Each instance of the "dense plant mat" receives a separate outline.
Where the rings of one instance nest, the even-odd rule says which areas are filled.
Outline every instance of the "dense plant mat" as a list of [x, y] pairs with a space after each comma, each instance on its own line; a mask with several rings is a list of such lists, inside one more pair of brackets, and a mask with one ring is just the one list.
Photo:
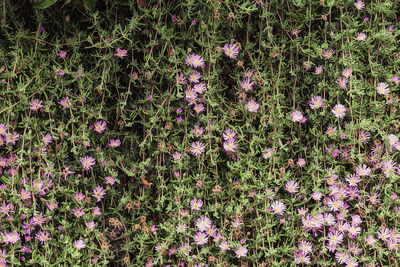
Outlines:
[[206, 0], [170, 1], [138, 0], [122, 1], [100, 0], [3, 0], [0, 4], [0, 265], [17, 266], [399, 266], [399, 200], [399, 107], [400, 61], [398, 20], [400, 1], [323, 0], [319, 1]]

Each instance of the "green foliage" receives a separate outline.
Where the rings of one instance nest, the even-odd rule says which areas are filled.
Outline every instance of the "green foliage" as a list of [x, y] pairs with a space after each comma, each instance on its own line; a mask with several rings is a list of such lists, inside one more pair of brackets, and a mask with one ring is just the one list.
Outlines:
[[[328, 245], [329, 236], [341, 221], [354, 225], [352, 216], [359, 215], [361, 232], [353, 236], [347, 232], [337, 250], [346, 251], [361, 265], [395, 266], [399, 257], [398, 246], [382, 238], [373, 246], [367, 244], [367, 237], [377, 238], [381, 228], [397, 230], [399, 214], [399, 143], [396, 139], [400, 125], [399, 105], [400, 53], [398, 47], [398, 1], [368, 1], [359, 11], [353, 1], [260, 1], [240, 0], [166, 1], [144, 0], [114, 1], [5, 0], [0, 9], [0, 181], [1, 251], [8, 265], [135, 266], [176, 266], [180, 263], [216, 266], [248, 264], [255, 266], [292, 266], [299, 262], [299, 244], [304, 240], [314, 246], [309, 255], [311, 265], [332, 266], [338, 263], [335, 253]], [[210, 236], [205, 245], [195, 245], [199, 228], [195, 221], [206, 215], [230, 246], [230, 250], [221, 250], [221, 240]], [[44, 223], [38, 223], [29, 235], [24, 225], [41, 216], [46, 218]], [[328, 213], [335, 217], [336, 223], [320, 222]], [[6, 238], [11, 233], [18, 233], [21, 239], [13, 243]], [[312, 216], [315, 227], [305, 227], [306, 215]], [[204, 60], [204, 65], [198, 62], [187, 62], [191, 54]], [[200, 210], [193, 209], [192, 202], [199, 199], [204, 203]], [[358, 254], [348, 247], [353, 241], [362, 250]], [[338, 103], [347, 108], [343, 117], [337, 112]], [[38, 236], [41, 232], [49, 234], [49, 239], [43, 243]], [[359, 182], [348, 182], [352, 173], [361, 177]], [[324, 103], [317, 108], [315, 96], [321, 96]], [[340, 210], [332, 207], [331, 200], [341, 202]], [[95, 194], [99, 187], [106, 192], [103, 198]], [[229, 43], [239, 52], [227, 53]], [[247, 256], [238, 257], [242, 248], [247, 248]], [[291, 192], [290, 182], [296, 183], [299, 188]], [[190, 253], [185, 253], [185, 242], [191, 245]], [[193, 87], [198, 98], [190, 101]], [[192, 82], [196, 70], [202, 77]], [[189, 228], [185, 231], [176, 231], [184, 224]], [[227, 129], [236, 134], [231, 141]], [[281, 213], [277, 207], [282, 204], [286, 207]], [[339, 79], [347, 79], [341, 89]], [[2, 123], [8, 130], [1, 134]], [[294, 111], [302, 112], [296, 120]], [[31, 194], [23, 198], [24, 190]]]

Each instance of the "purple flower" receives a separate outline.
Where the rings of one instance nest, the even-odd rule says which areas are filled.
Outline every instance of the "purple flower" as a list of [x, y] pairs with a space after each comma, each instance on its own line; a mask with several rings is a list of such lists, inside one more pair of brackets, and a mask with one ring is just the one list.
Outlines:
[[400, 84], [400, 76], [396, 75], [394, 76], [393, 76], [391, 80], [396, 86]]
[[211, 226], [211, 220], [209, 218], [205, 216], [203, 216], [199, 217], [196, 221], [196, 227], [200, 229], [199, 230], [203, 232], [208, 230]]
[[36, 111], [45, 106], [42, 105], [42, 100], [39, 100], [35, 99], [28, 104], [30, 104], [30, 108], [32, 111]]
[[348, 77], [352, 76], [352, 69], [347, 69], [347, 68], [343, 70], [342, 75], [347, 78], [350, 78]]
[[60, 51], [57, 55], [60, 57], [58, 58], [65, 59], [67, 54], [65, 51]]
[[88, 171], [93, 167], [91, 166], [94, 166], [96, 162], [94, 158], [90, 156], [85, 156], [83, 157], [82, 157], [80, 161], [81, 161], [83, 168], [83, 170]]
[[235, 251], [235, 254], [239, 257], [237, 258], [246, 257], [247, 255], [248, 249], [242, 246], [238, 246], [240, 247]]
[[18, 232], [10, 232], [12, 233], [8, 233], [2, 234], [3, 239], [3, 243], [7, 244], [12, 243], [10, 244], [15, 244], [19, 241], [21, 240], [20, 236]]
[[93, 195], [91, 195], [97, 199], [97, 202], [100, 202], [102, 198], [103, 198], [105, 194], [105, 190], [100, 186], [98, 186], [93, 189]]
[[106, 178], [105, 176], [106, 184], [112, 185], [110, 186], [114, 185], [115, 181], [116, 181], [113, 177], [109, 176], [107, 176]]
[[272, 203], [271, 208], [274, 212], [275, 214], [282, 215], [285, 213], [286, 207], [282, 201], [276, 201]]
[[332, 58], [335, 53], [335, 50], [331, 49], [327, 49], [329, 50], [324, 50], [322, 53], [323, 58], [326, 60], [328, 60]]
[[79, 203], [80, 203], [84, 200], [85, 196], [84, 194], [80, 192], [76, 192], [74, 196], [74, 199]]
[[175, 78], [178, 85], [179, 84], [181, 85], [186, 84], [186, 78], [182, 72], [181, 72], [177, 74], [176, 74]]
[[15, 142], [19, 140], [19, 136], [20, 136], [17, 132], [13, 132], [12, 134], [9, 133], [6, 137], [5, 141], [6, 141], [7, 144], [10, 143], [13, 145], [14, 145], [17, 143]]
[[230, 250], [230, 244], [226, 241], [225, 240], [221, 242], [219, 246], [222, 251], [225, 251]]
[[48, 241], [49, 240], [50, 240], [49, 236], [50, 234], [49, 232], [39, 231], [36, 235], [36, 239], [40, 241], [42, 244], [42, 245]]
[[85, 216], [85, 212], [82, 208], [78, 208], [76, 209], [72, 209], [72, 212], [71, 213], [77, 218], [79, 218], [83, 216], [84, 214]]
[[247, 108], [249, 112], [257, 112], [258, 109], [260, 105], [256, 102], [254, 100], [250, 100], [246, 105], [246, 109]]
[[118, 46], [117, 51], [114, 55], [122, 59], [123, 57], [127, 56], [127, 50], [120, 49]]
[[235, 152], [235, 151], [237, 147], [237, 145], [235, 139], [231, 138], [227, 140], [226, 140], [223, 145], [224, 149], [229, 152]]
[[6, 136], [7, 134], [7, 130], [8, 130], [7, 126], [6, 126], [2, 123], [0, 123], [0, 136]]
[[119, 147], [121, 143], [119, 139], [110, 139], [109, 146], [114, 148], [115, 147]]
[[197, 104], [193, 107], [193, 111], [194, 109], [197, 114], [198, 114], [204, 111], [205, 109], [203, 104]]
[[292, 122], [301, 122], [304, 117], [303, 116], [301, 112], [302, 111], [297, 110], [295, 112], [294, 110], [291, 114], [292, 120]]
[[191, 74], [189, 76], [189, 81], [192, 83], [198, 83], [201, 77], [201, 75], [198, 71], [194, 70], [193, 70]]
[[207, 243], [208, 241], [208, 235], [205, 233], [201, 232], [197, 232], [194, 236], [194, 238], [196, 245], [202, 245]]
[[359, 41], [365, 41], [366, 39], [366, 34], [364, 33], [357, 33], [357, 37], [355, 39]]
[[63, 70], [58, 70], [56, 73], [57, 76], [64, 76], [66, 72]]
[[377, 89], [378, 94], [386, 96], [387, 95], [390, 93], [390, 88], [388, 88], [388, 84], [382, 82], [378, 84]]
[[336, 116], [334, 117], [340, 118], [344, 118], [346, 114], [346, 110], [345, 106], [344, 106], [341, 104], [336, 104], [332, 110], [332, 113]]
[[289, 193], [294, 194], [292, 193], [297, 193], [299, 191], [299, 187], [297, 183], [295, 181], [291, 180], [287, 182], [285, 186], [286, 189]]
[[46, 146], [50, 144], [51, 142], [52, 144], [52, 137], [50, 133], [45, 134], [47, 135], [40, 134], [42, 135], [42, 140], [44, 144], [44, 146]]
[[51, 211], [55, 210], [58, 206], [59, 205], [55, 202], [50, 202], [45, 205], [49, 208], [50, 212]]
[[298, 36], [301, 31], [299, 28], [293, 28], [290, 33], [291, 33], [292, 36], [298, 37]]
[[241, 87], [245, 92], [252, 91], [254, 84], [254, 82], [250, 79], [252, 78], [247, 78], [241, 83]]
[[195, 54], [189, 54], [186, 58], [186, 63], [187, 65], [195, 68], [200, 67], [204, 67], [205, 65], [203, 58], [199, 55]]
[[102, 213], [99, 207], [97, 206], [95, 207], [94, 207], [92, 211], [93, 215], [94, 216], [98, 216], [102, 215]]
[[354, 5], [356, 8], [356, 9], [360, 11], [364, 9], [365, 5], [363, 1], [359, 0], [355, 2]]
[[79, 250], [83, 249], [84, 247], [85, 249], [85, 244], [83, 240], [82, 239], [78, 239], [80, 240], [75, 241], [73, 246]]
[[322, 74], [323, 70], [323, 66], [321, 64], [320, 66], [316, 66], [315, 69], [315, 74], [318, 75]]
[[225, 44], [223, 48], [222, 49], [225, 54], [226, 55], [230, 58], [233, 59], [237, 57], [239, 53], [239, 48], [236, 44], [230, 43], [232, 44]]
[[203, 201], [200, 199], [193, 199], [193, 201], [192, 199], [190, 203], [191, 207], [191, 210], [195, 210], [200, 211], [200, 210], [203, 205]]
[[103, 133], [104, 130], [106, 130], [106, 122], [99, 120], [101, 121], [97, 121], [94, 125], [94, 131], [98, 132], [99, 133]]
[[318, 109], [324, 107], [325, 103], [324, 105], [324, 99], [320, 96], [315, 96], [307, 103], [310, 105], [311, 109]]
[[198, 156], [205, 152], [205, 147], [204, 143], [197, 141], [198, 142], [193, 142], [191, 146], [191, 151], [193, 155]]
[[201, 94], [204, 93], [207, 89], [204, 83], [197, 83], [199, 84], [195, 84], [193, 87], [193, 89], [197, 94]]
[[87, 228], [87, 229], [92, 230], [95, 228], [95, 222], [93, 221], [92, 221], [85, 223], [85, 224]]
[[59, 102], [58, 103], [63, 106], [63, 109], [71, 108], [71, 104], [72, 98], [71, 100], [68, 96], [66, 97]]
[[347, 88], [348, 78], [346, 77], [341, 77], [337, 79], [336, 82], [338, 84], [341, 89], [346, 90]]

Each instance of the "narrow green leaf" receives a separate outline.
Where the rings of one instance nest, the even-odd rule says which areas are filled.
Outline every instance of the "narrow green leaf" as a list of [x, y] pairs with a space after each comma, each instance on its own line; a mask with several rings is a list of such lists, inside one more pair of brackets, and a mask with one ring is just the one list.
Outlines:
[[59, 0], [41, 0], [43, 1], [38, 1], [34, 6], [35, 8], [40, 9], [45, 9], [51, 6], [57, 2]]

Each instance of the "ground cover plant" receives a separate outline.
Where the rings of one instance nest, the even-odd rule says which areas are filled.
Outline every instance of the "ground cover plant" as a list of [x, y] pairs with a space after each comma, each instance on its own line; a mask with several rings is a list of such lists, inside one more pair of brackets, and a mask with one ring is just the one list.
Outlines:
[[4, 0], [0, 8], [0, 266], [398, 266], [400, 257], [399, 204], [400, 98], [399, 1], [323, 0], [318, 1], [208, 0], [169, 1], [141, 0], [114, 1], [68, 0]]

